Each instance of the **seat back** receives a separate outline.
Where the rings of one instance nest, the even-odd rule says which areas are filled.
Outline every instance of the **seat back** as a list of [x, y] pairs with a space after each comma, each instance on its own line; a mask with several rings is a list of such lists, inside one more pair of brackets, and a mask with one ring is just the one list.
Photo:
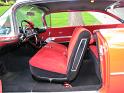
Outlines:
[[69, 44], [68, 51], [68, 58], [67, 62], [68, 60], [67, 65], [68, 63], [67, 70], [67, 77], [69, 81], [73, 80], [76, 76], [78, 72], [83, 58], [88, 46], [90, 39], [91, 35], [90, 31], [89, 31], [86, 29], [82, 27], [78, 27], [77, 29], [76, 27], [73, 33], [72, 37]]

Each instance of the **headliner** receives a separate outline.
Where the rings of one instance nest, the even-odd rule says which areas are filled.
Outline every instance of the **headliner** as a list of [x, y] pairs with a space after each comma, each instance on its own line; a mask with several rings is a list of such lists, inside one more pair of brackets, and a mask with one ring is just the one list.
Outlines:
[[58, 0], [54, 2], [49, 2], [45, 3], [35, 4], [38, 5], [40, 7], [45, 7], [49, 10], [47, 10], [48, 13], [51, 12], [65, 11], [70, 10], [105, 10], [106, 8], [107, 7], [115, 2], [116, 1], [111, 0], [113, 1], [105, 0], [95, 0], [94, 4], [93, 2], [92, 4], [90, 0], [68, 0], [64, 1]]
[[120, 0], [93, 0], [96, 2], [92, 3], [91, 4], [91, 0], [21, 0], [23, 1], [19, 0], [21, 1], [18, 0], [17, 3], [24, 3], [22, 2], [31, 3], [35, 3], [35, 5], [37, 5], [41, 8], [46, 7], [45, 9], [47, 13], [54, 12], [62, 11], [73, 10], [105, 10], [106, 8], [107, 7], [117, 1], [122, 1]]

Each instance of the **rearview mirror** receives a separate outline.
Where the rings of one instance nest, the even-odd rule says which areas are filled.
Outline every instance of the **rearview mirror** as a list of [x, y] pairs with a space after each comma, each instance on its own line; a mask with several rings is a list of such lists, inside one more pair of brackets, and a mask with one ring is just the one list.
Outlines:
[[27, 15], [30, 16], [35, 16], [35, 13], [33, 12], [27, 12]]

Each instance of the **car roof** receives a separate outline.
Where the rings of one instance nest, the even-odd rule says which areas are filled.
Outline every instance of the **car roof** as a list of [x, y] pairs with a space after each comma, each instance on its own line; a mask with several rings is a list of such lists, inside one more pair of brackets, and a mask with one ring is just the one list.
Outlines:
[[42, 8], [47, 12], [45, 13], [49, 12], [48, 13], [61, 11], [72, 10], [105, 10], [106, 8], [107, 7], [112, 4], [118, 1], [123, 1], [121, 0], [17, 0], [16, 4], [21, 3], [32, 3], [36, 5], [41, 8]]
[[[92, 1], [90, 0], [50, 0], [55, 2], [68, 1]], [[38, 2], [36, 1], [51, 1], [49, 0], [16, 0], [16, 2], [22, 2], [26, 1], [30, 2], [34, 1]], [[96, 1], [124, 1], [122, 0], [93, 0]]]

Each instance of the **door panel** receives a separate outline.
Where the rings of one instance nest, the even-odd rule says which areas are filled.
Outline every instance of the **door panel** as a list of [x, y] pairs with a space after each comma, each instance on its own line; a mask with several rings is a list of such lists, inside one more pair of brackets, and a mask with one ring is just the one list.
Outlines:
[[[43, 39], [41, 40], [45, 40], [50, 37], [51, 37], [55, 38], [56, 36], [56, 39], [52, 41], [57, 42], [64, 42], [69, 41], [75, 28], [77, 27], [81, 27], [79, 26], [74, 26], [72, 27], [68, 27], [54, 28], [49, 28], [45, 31], [47, 32], [41, 33], [39, 36]], [[124, 26], [124, 24], [113, 24], [111, 25], [100, 25], [86, 26], [81, 26], [87, 29], [92, 32], [97, 29], [113, 28], [117, 27], [115, 28], [123, 28]]]
[[62, 28], [48, 28], [45, 33], [43, 33], [39, 35], [42, 39], [43, 40], [47, 40], [45, 39], [51, 38], [52, 40], [52, 41], [60, 43], [58, 42], [66, 42], [70, 41], [70, 39], [75, 28], [76, 27], [64, 27]]

